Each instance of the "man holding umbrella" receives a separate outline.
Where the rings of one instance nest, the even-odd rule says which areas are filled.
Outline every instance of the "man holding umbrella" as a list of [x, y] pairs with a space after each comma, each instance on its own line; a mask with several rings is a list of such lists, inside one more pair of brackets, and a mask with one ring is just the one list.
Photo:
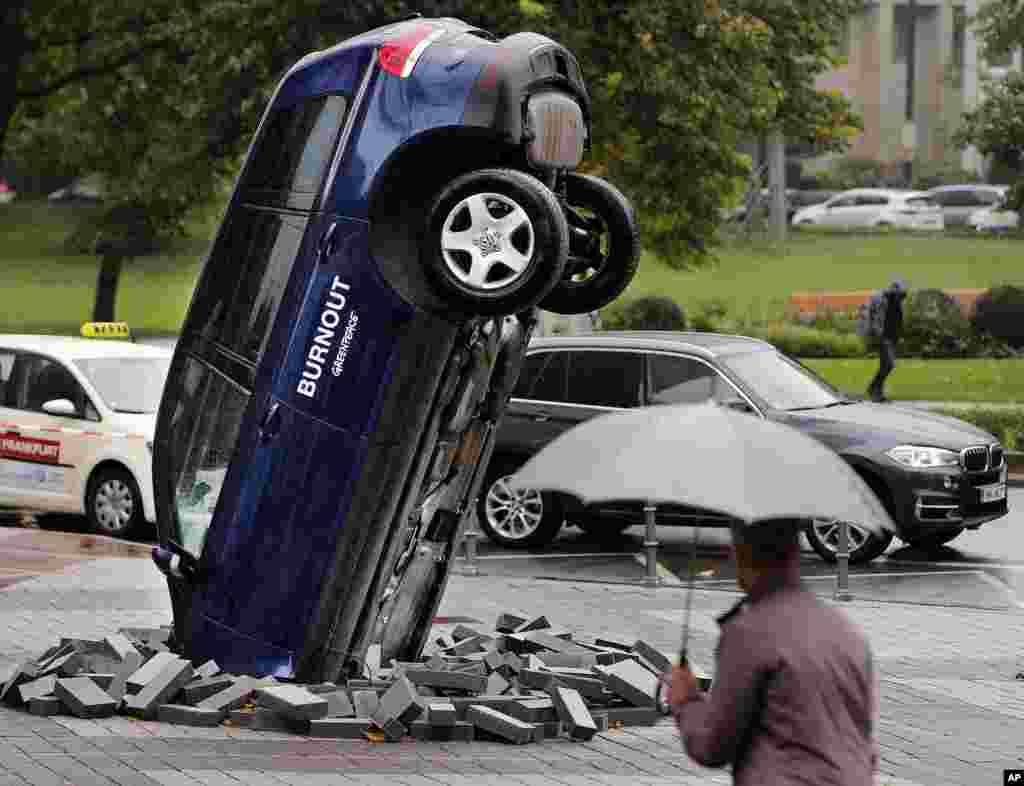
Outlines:
[[738, 583], [747, 596], [718, 620], [721, 628], [713, 687], [709, 695], [701, 692], [685, 660], [672, 674], [670, 701], [688, 754], [703, 766], [718, 767], [731, 764], [735, 784], [803, 784], [870, 785], [878, 762], [873, 730], [877, 713], [877, 686], [869, 643], [842, 612], [818, 600], [800, 581], [800, 521], [777, 520], [733, 528], [733, 537]]

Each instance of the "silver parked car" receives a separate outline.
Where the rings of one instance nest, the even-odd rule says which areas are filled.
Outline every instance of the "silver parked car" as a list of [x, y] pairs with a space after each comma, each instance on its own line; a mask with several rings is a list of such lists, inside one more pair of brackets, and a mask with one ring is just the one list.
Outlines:
[[992, 207], [1000, 203], [1008, 190], [1007, 186], [1000, 186], [981, 184], [962, 184], [936, 187], [930, 190], [927, 195], [941, 207], [946, 227], [967, 225], [970, 216], [980, 209]]

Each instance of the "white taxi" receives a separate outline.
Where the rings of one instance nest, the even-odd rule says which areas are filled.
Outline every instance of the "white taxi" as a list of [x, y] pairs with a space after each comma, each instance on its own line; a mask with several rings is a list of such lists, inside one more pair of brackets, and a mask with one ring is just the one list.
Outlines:
[[[0, 507], [44, 513], [86, 514], [94, 532], [120, 536], [155, 518], [152, 470], [152, 442], [157, 412], [173, 354], [165, 349], [118, 340], [54, 336], [0, 335]], [[87, 323], [82, 334], [127, 336], [127, 328], [120, 323]]]

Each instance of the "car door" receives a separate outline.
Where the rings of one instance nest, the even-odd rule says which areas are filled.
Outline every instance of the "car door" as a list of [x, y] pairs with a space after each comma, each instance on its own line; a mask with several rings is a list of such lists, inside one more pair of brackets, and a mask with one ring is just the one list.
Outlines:
[[[99, 447], [91, 425], [100, 420], [98, 413], [72, 372], [60, 360], [33, 353], [17, 352], [10, 359], [10, 373], [5, 386], [5, 406], [0, 414], [4, 424], [0, 433], [0, 485], [15, 504], [39, 510], [77, 512], [81, 510], [89, 451]], [[68, 412], [59, 414], [45, 411], [44, 406], [60, 400], [71, 403]]]
[[823, 225], [843, 228], [852, 226], [855, 220], [857, 205], [857, 196], [849, 195], [835, 198], [826, 203], [826, 208], [820, 220]]
[[877, 194], [864, 194], [856, 197], [856, 207], [854, 211], [851, 226], [860, 227], [871, 227], [883, 219], [883, 214], [891, 201], [888, 196]]
[[518, 381], [500, 425], [495, 445], [495, 453], [525, 460], [569, 427], [573, 421], [564, 416], [568, 370], [568, 353], [563, 350], [547, 350], [530, 353], [523, 364]]

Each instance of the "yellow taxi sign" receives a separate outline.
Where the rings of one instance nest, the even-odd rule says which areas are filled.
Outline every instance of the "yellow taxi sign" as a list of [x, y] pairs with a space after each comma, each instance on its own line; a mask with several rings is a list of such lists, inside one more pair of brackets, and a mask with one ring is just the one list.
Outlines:
[[86, 337], [101, 338], [130, 338], [129, 325], [124, 322], [87, 322], [82, 325], [81, 332], [82, 336]]

